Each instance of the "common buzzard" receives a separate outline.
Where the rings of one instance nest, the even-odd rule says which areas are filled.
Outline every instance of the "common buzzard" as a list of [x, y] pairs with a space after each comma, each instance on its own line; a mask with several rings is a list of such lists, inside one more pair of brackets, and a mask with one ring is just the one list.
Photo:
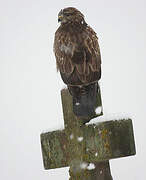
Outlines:
[[78, 116], [87, 117], [93, 115], [95, 112], [96, 95], [98, 90], [98, 81], [101, 77], [101, 58], [100, 51], [98, 43], [98, 39], [93, 29], [85, 22], [84, 15], [77, 9], [72, 7], [68, 7], [60, 11], [58, 15], [58, 22], [62, 22], [55, 34], [54, 45], [54, 51], [56, 59], [57, 68], [60, 72], [62, 78], [65, 84], [67, 84], [70, 93], [73, 97], [73, 109], [74, 113]]

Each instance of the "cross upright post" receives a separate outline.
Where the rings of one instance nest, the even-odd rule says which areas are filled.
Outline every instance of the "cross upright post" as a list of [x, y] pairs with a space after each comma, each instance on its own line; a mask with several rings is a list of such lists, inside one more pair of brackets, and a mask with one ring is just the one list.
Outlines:
[[[95, 124], [83, 125], [83, 119], [78, 117], [74, 115], [72, 105], [72, 97], [67, 89], [63, 89], [61, 92], [63, 110], [64, 118], [64, 123], [65, 129], [63, 130], [44, 133], [41, 134], [41, 140], [43, 160], [45, 169], [51, 169], [63, 167], [70, 166], [69, 175], [70, 173], [70, 180], [113, 180], [110, 170], [109, 161], [110, 159], [135, 155], [135, 147], [133, 131], [132, 123], [131, 119], [114, 120], [108, 121], [103, 122]], [[97, 108], [102, 106], [101, 99], [100, 90], [97, 94]], [[102, 115], [102, 111], [101, 113], [94, 116], [95, 117], [101, 115]], [[93, 118], [93, 117], [90, 117], [89, 120]]]

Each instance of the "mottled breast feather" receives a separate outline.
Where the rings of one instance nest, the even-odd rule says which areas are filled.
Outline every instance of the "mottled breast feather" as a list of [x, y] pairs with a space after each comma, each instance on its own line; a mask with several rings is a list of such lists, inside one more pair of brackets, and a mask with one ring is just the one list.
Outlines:
[[101, 60], [100, 51], [98, 43], [98, 39], [95, 32], [94, 32], [92, 28], [86, 25], [80, 24], [70, 24], [68, 25], [61, 25], [58, 29], [55, 34], [54, 47], [54, 51], [56, 58], [57, 68], [60, 72], [63, 80], [66, 84], [75, 85], [77, 85], [88, 84], [99, 80], [101, 75]]

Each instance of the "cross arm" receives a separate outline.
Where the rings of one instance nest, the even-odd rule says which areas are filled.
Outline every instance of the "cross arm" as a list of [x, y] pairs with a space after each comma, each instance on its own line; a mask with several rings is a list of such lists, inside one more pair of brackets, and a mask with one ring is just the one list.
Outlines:
[[[109, 121], [81, 127], [83, 134], [83, 136], [76, 139], [77, 142], [82, 146], [84, 143], [84, 147], [83, 151], [84, 151], [82, 159], [86, 162], [98, 162], [116, 158], [128, 156], [136, 154], [135, 150], [135, 146], [133, 132], [132, 121], [129, 119], [127, 120]], [[72, 157], [71, 150], [72, 152], [72, 146], [70, 146], [70, 143], [74, 137], [73, 134], [68, 134], [68, 131], [64, 130], [60, 131], [55, 131], [41, 134], [41, 139], [42, 151], [45, 170], [46, 169], [58, 168], [62, 167], [69, 166], [69, 163]], [[80, 142], [82, 141], [83, 143]]]

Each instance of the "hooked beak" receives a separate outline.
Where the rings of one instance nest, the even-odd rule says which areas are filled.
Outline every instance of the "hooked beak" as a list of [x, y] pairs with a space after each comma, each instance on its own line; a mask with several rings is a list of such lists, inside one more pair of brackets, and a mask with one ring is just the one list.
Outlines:
[[58, 22], [61, 22], [63, 18], [63, 16], [58, 16]]

